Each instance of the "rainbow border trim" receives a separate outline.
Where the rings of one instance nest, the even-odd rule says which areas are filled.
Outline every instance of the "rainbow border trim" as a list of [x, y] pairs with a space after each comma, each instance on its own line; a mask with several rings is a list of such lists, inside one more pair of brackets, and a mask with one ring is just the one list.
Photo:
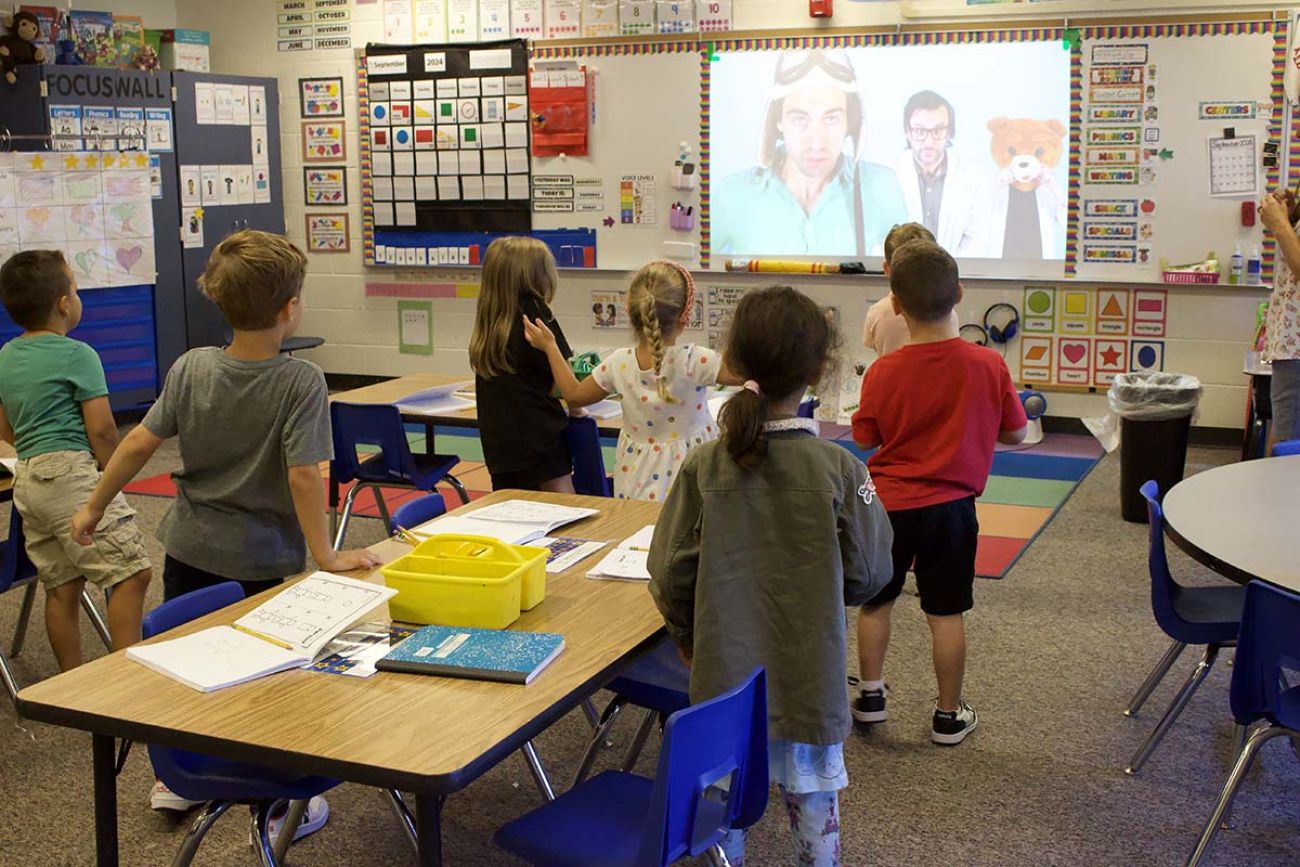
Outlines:
[[711, 182], [710, 159], [711, 105], [708, 95], [711, 85], [711, 47], [705, 47], [700, 53], [700, 86], [699, 163], [700, 182], [699, 193], [699, 222], [700, 268], [706, 270], [710, 267], [711, 249]]
[[362, 237], [363, 261], [365, 265], [375, 266], [375, 238], [372, 160], [370, 141], [369, 100], [368, 91], [368, 72], [364, 50], [357, 50], [356, 55], [358, 90], [358, 104], [359, 154], [362, 189]]
[[1069, 79], [1069, 116], [1070, 130], [1067, 178], [1067, 216], [1064, 274], [1068, 279], [1077, 275], [1078, 261], [1083, 126], [1082, 37], [1071, 47]]
[[[1283, 82], [1285, 71], [1289, 28], [1286, 20], [1278, 22], [1273, 34], [1273, 63], [1271, 79], [1270, 98], [1273, 108], [1268, 127], [1268, 140], [1280, 143], [1286, 114], [1288, 109]], [[1261, 283], [1272, 284], [1276, 265], [1277, 245], [1271, 234], [1266, 234], [1261, 245]], [[1291, 133], [1287, 155], [1287, 182], [1289, 186], [1294, 158], [1300, 157], [1300, 141], [1296, 140], [1300, 129], [1293, 117]], [[1278, 188], [1281, 177], [1280, 161], [1285, 157], [1278, 153], [1279, 165], [1265, 171], [1266, 190], [1274, 190]]]

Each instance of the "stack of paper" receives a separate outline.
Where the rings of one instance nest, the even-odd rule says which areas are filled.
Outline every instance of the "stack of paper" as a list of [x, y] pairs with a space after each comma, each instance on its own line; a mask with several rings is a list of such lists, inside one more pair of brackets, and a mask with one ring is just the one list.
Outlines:
[[212, 627], [181, 638], [128, 648], [126, 657], [197, 690], [207, 692], [309, 664], [333, 638], [397, 593], [385, 586], [318, 571], [285, 589], [229, 626]]
[[510, 500], [463, 515], [450, 515], [438, 518], [412, 530], [417, 537], [444, 534], [485, 536], [510, 544], [524, 545], [546, 536], [554, 529], [597, 514], [597, 509], [570, 507], [525, 500]]
[[397, 401], [398, 409], [405, 413], [427, 415], [445, 415], [476, 406], [474, 401], [455, 394], [474, 387], [471, 380], [429, 388], [406, 396]]
[[608, 580], [647, 581], [651, 578], [647, 565], [649, 550], [655, 529], [654, 525], [649, 525], [627, 539], [607, 555], [587, 574], [589, 578]]
[[620, 401], [608, 399], [604, 399], [594, 404], [592, 404], [584, 408], [587, 415], [598, 420], [603, 420], [617, 417], [622, 415], [622, 406]]

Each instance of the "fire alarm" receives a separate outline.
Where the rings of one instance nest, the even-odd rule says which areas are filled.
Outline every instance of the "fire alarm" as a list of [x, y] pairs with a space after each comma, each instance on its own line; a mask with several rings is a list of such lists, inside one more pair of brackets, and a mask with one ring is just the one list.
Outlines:
[[832, 0], [809, 0], [809, 10], [811, 18], [829, 18], [833, 16], [832, 4]]

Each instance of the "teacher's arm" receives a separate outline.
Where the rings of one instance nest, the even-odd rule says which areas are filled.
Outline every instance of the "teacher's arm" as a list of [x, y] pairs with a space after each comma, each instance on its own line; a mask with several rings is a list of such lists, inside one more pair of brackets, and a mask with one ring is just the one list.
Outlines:
[[1287, 201], [1275, 194], [1265, 196], [1261, 205], [1260, 214], [1262, 223], [1273, 235], [1288, 267], [1295, 274], [1300, 274], [1300, 240], [1289, 221]]

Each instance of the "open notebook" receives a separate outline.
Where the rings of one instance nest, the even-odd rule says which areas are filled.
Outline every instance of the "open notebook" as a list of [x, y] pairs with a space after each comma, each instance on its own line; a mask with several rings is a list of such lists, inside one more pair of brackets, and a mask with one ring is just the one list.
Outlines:
[[609, 580], [640, 581], [650, 581], [650, 576], [647, 565], [649, 550], [654, 533], [655, 525], [648, 525], [621, 543], [611, 551], [587, 574], [589, 578]]
[[555, 529], [597, 514], [597, 509], [564, 506], [525, 500], [510, 500], [465, 514], [448, 515], [423, 524], [411, 531], [417, 536], [448, 534], [485, 536], [510, 544], [524, 545], [546, 536]]
[[180, 638], [128, 648], [127, 657], [155, 671], [205, 693], [311, 663], [333, 638], [389, 599], [397, 592], [382, 585], [319, 571], [286, 588], [230, 625], [209, 628]]

